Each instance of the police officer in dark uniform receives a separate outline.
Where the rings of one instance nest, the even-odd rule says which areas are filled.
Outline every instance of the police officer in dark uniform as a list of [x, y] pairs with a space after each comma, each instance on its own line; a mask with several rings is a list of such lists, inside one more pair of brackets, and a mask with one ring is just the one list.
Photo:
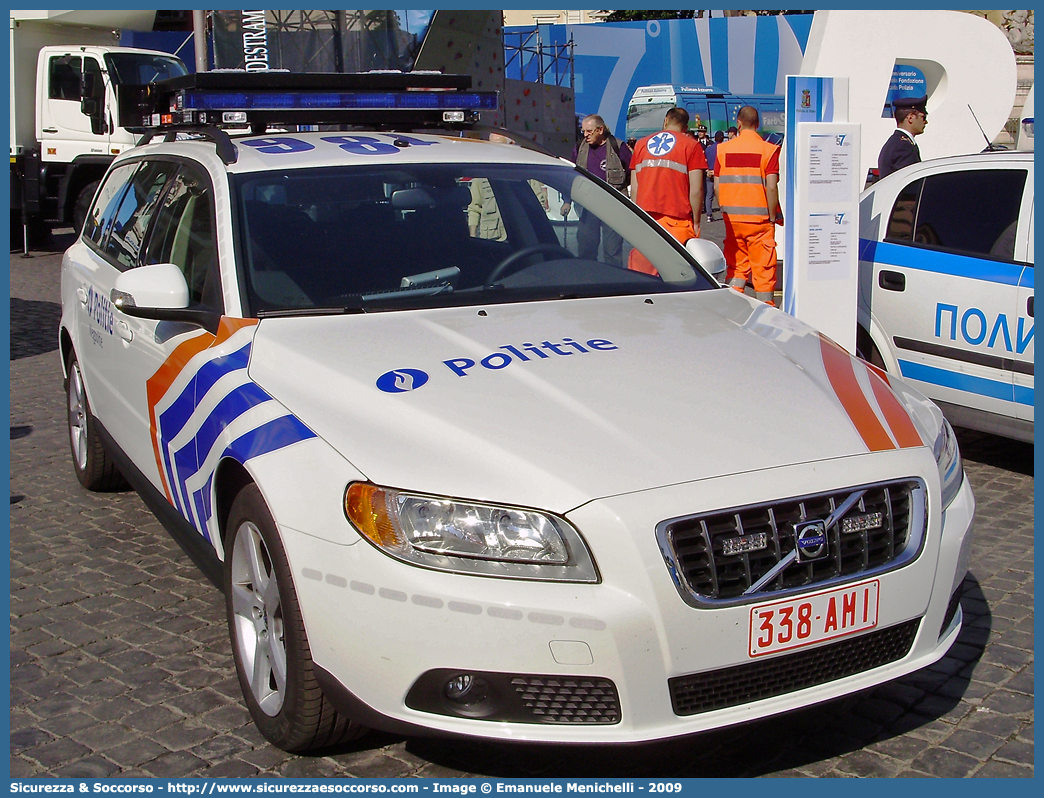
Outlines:
[[921, 97], [902, 97], [893, 101], [893, 114], [898, 127], [880, 150], [878, 165], [879, 177], [882, 178], [904, 167], [921, 162], [919, 150], [914, 137], [923, 133], [927, 123], [926, 96]]

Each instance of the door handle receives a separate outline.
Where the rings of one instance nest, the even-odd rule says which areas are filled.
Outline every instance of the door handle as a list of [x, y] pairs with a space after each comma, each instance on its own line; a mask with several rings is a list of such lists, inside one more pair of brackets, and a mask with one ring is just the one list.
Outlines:
[[42, 132], [50, 134], [54, 134], [58, 133], [58, 128], [54, 127], [49, 127], [45, 128], [42, 128]]
[[88, 299], [88, 295], [85, 289], [78, 287], [75, 292], [76, 296], [80, 303], [86, 306]]
[[1028, 316], [1032, 318], [1034, 315], [1034, 296], [1030, 296], [1027, 301], [1027, 312]]
[[124, 340], [129, 342], [133, 340], [133, 333], [128, 324], [121, 320], [116, 323], [116, 329], [119, 336]]
[[886, 290], [901, 292], [905, 290], [906, 279], [904, 274], [897, 272], [886, 270], [882, 270], [879, 274], [879, 286]]

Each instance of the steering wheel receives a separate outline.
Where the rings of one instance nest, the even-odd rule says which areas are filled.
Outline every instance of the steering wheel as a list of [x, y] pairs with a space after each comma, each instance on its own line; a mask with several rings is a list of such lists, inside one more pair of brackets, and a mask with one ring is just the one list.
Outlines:
[[486, 280], [486, 286], [491, 286], [499, 279], [519, 269], [518, 262], [536, 254], [545, 253], [563, 254], [570, 258], [575, 257], [571, 251], [558, 244], [544, 243], [523, 248], [511, 254], [499, 262], [494, 268]]

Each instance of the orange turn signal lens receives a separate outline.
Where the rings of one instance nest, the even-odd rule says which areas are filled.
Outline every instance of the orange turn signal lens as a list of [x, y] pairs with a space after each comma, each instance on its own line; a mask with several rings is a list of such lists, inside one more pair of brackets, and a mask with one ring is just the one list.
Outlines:
[[387, 506], [389, 497], [386, 491], [374, 485], [363, 483], [353, 483], [346, 489], [344, 503], [346, 516], [356, 529], [375, 544], [382, 548], [397, 550], [403, 548], [405, 541], [393, 522]]

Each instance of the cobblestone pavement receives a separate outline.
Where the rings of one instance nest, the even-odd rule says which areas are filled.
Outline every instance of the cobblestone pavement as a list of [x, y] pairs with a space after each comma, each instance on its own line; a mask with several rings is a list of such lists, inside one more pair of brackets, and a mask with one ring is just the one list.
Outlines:
[[203, 578], [134, 493], [90, 494], [80, 488], [70, 465], [56, 334], [60, 252], [71, 240], [59, 235], [50, 252], [27, 259], [11, 254], [11, 776], [114, 777], [282, 776], [286, 777], [617, 776], [846, 776], [1025, 777], [1033, 775], [1033, 447], [963, 431], [959, 438], [978, 503], [977, 538], [964, 600], [965, 628], [948, 656], [930, 668], [848, 699], [736, 728], [665, 743], [613, 748], [586, 746], [532, 746], [405, 738], [377, 734], [321, 756], [293, 757], [269, 746], [255, 731], [240, 696], [226, 632], [222, 596]]

